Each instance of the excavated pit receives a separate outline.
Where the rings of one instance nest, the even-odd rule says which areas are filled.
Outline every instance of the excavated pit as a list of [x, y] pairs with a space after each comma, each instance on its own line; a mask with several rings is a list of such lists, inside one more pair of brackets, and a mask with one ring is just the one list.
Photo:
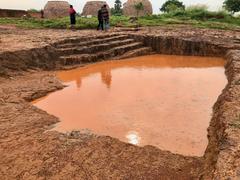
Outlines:
[[[78, 32], [73, 32], [49, 30], [21, 30], [17, 29], [8, 47], [8, 41], [3, 40], [0, 58], [0, 76], [8, 77], [8, 79], [0, 78], [0, 119], [1, 123], [0, 172], [2, 179], [8, 179], [45, 178], [50, 179], [59, 178], [80, 179], [99, 178], [140, 179], [144, 178], [155, 179], [163, 178], [168, 179], [240, 179], [240, 163], [239, 159], [240, 149], [240, 125], [239, 111], [240, 103], [240, 52], [239, 33], [232, 31], [196, 30], [192, 29], [159, 29], [153, 33], [149, 30], [137, 33], [129, 32], [128, 34], [116, 33], [98, 36], [93, 32], [81, 31], [84, 35], [79, 36]], [[150, 54], [154, 52], [165, 54], [224, 57], [226, 61], [225, 72], [228, 82], [213, 107], [212, 117], [208, 130], [208, 145], [203, 157], [192, 157], [180, 155], [149, 146], [140, 147], [129, 144], [107, 136], [96, 136], [83, 131], [75, 131], [65, 134], [54, 131], [48, 131], [59, 119], [33, 106], [29, 102], [64, 87], [51, 72], [38, 72], [43, 70], [69, 69], [83, 64], [110, 59], [118, 59]], [[24, 31], [23, 36], [19, 37], [19, 31]], [[14, 46], [13, 40], [19, 43]], [[34, 35], [29, 39], [29, 33]], [[12, 33], [6, 32], [8, 37]], [[73, 36], [70, 39], [67, 33]]]
[[33, 102], [35, 106], [46, 111], [50, 114], [57, 116], [61, 121], [54, 129], [64, 133], [84, 129], [88, 129], [94, 133], [102, 135], [108, 135], [129, 143], [142, 146], [148, 145], [152, 145], [161, 149], [188, 156], [203, 156], [208, 143], [207, 136], [207, 130], [211, 117], [212, 111], [212, 107], [221, 93], [227, 82], [224, 73], [224, 60], [219, 58], [182, 56], [153, 55], [149, 56], [143, 56], [124, 60], [103, 62], [81, 68], [68, 71], [57, 72], [57, 77], [65, 83], [68, 87], [62, 90], [49, 95]]

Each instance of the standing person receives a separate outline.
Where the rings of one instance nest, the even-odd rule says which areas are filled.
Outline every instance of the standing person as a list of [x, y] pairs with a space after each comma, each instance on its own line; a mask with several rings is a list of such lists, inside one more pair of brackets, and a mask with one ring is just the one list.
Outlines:
[[106, 3], [105, 5], [103, 5], [102, 9], [101, 7], [101, 12], [103, 23], [104, 29], [105, 31], [108, 30], [109, 26], [109, 14]]
[[44, 11], [42, 10], [40, 11], [41, 15], [42, 20], [44, 17]]
[[73, 7], [74, 6], [70, 5], [69, 13], [70, 17], [71, 27], [73, 27], [76, 23], [76, 12]]
[[98, 20], [99, 24], [98, 25], [97, 30], [101, 30], [99, 29], [103, 30], [103, 22], [101, 10], [100, 8], [98, 11]]

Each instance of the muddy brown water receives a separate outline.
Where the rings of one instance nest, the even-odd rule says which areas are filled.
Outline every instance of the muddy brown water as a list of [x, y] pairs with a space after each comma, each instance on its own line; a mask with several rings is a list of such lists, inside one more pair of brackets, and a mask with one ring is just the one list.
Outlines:
[[219, 58], [182, 56], [152, 55], [117, 61], [110, 61], [89, 65], [74, 70], [57, 72], [57, 75], [68, 87], [62, 90], [52, 93], [45, 97], [34, 101], [34, 105], [60, 118], [61, 122], [53, 129], [62, 132], [74, 130], [88, 129], [97, 134], [108, 135], [139, 146], [150, 145], [156, 146], [163, 150], [168, 150], [174, 153], [193, 156], [202, 156], [206, 148], [208, 142], [207, 137], [207, 130], [211, 118], [212, 108], [217, 99], [227, 82], [224, 72], [224, 60]]

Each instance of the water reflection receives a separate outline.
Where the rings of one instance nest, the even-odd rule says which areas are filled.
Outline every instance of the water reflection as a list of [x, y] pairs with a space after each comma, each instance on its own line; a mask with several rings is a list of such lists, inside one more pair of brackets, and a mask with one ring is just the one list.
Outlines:
[[212, 112], [211, 108], [227, 82], [224, 73], [224, 60], [219, 58], [197, 57], [175, 56], [154, 55], [152, 56], [146, 56], [119, 61], [102, 62], [77, 69], [68, 71], [58, 72], [57, 76], [69, 86], [61, 91], [53, 93], [46, 97], [34, 102], [36, 106], [60, 118], [61, 121], [55, 129], [62, 132], [70, 131], [74, 129], [89, 129], [96, 133], [113, 136], [123, 141], [142, 146], [147, 145], [153, 145], [165, 150], [186, 155], [192, 155], [201, 156], [204, 152], [208, 142], [207, 137], [207, 129]]
[[128, 134], [126, 136], [127, 140], [130, 144], [139, 145], [140, 143], [141, 138], [138, 134], [138, 133], [134, 131], [132, 131], [128, 132]]
[[184, 56], [180, 56], [157, 55], [153, 55], [146, 57], [131, 58], [131, 61], [108, 61], [108, 63], [99, 63], [89, 66], [81, 68], [84, 71], [80, 71], [78, 69], [67, 71], [60, 72], [56, 75], [65, 82], [76, 81], [76, 84], [79, 89], [81, 87], [82, 79], [87, 76], [100, 73], [102, 82], [109, 88], [111, 87], [112, 79], [112, 75], [111, 71], [115, 69], [121, 68], [128, 67], [134, 68], [139, 70], [143, 70], [147, 68], [202, 68], [219, 67], [223, 67], [224, 63], [223, 59], [211, 57], [206, 57]]
[[107, 88], [110, 88], [112, 80], [111, 69], [111, 67], [108, 68], [110, 69], [105, 69], [101, 71], [101, 78], [103, 83], [106, 84]]
[[76, 83], [77, 89], [80, 89], [82, 84], [82, 79], [79, 75], [79, 77], [76, 77]]

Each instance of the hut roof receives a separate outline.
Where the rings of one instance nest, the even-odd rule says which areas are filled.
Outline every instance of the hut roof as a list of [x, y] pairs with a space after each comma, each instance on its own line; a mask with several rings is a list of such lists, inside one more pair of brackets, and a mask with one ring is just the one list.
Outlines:
[[57, 18], [64, 17], [69, 15], [69, 6], [70, 6], [68, 2], [66, 1], [48, 1], [44, 8], [44, 17], [47, 18]]
[[105, 4], [106, 4], [108, 9], [109, 9], [109, 7], [107, 3], [105, 2], [107, 1], [88, 1], [85, 5], [83, 9], [82, 15], [86, 16], [88, 15], [97, 16], [98, 12], [99, 9]]
[[124, 2], [123, 9], [123, 14], [127, 16], [137, 16], [137, 10], [136, 10], [134, 5], [140, 3], [141, 1], [144, 7], [144, 9], [140, 11], [138, 15], [140, 16], [147, 15], [151, 15], [153, 11], [152, 9], [152, 5], [150, 1], [148, 0], [128, 0], [125, 4]]

